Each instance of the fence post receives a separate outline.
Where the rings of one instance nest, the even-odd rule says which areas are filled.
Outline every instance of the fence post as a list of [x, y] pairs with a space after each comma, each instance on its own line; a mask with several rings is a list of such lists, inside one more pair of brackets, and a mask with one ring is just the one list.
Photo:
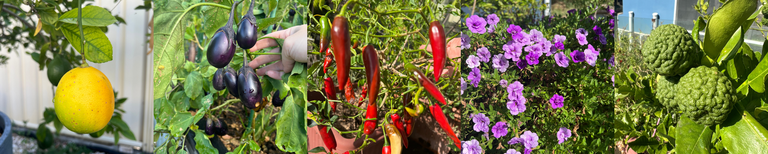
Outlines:
[[659, 15], [658, 13], [653, 13], [652, 16], [653, 16], [652, 18], [653, 26], [652, 30], [657, 28], [660, 22]]
[[547, 17], [549, 17], [551, 13], [550, 14], [551, 8], [551, 0], [544, 0], [545, 5], [546, 3], [546, 8], [544, 12], [544, 16]]
[[[629, 43], [632, 44], [633, 40], [632, 37], [634, 34], [634, 13], [633, 11], [629, 11], [628, 14], [628, 25], [629, 33], [628, 37]], [[630, 46], [629, 49], [631, 52], [631, 44]]]

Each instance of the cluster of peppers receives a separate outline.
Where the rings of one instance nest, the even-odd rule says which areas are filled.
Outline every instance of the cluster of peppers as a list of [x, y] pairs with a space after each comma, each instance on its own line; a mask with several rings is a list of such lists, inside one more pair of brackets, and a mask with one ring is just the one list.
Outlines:
[[[335, 17], [332, 26], [330, 21], [326, 16], [322, 16], [319, 21], [321, 30], [319, 48], [326, 53], [323, 64], [323, 72], [327, 75], [327, 68], [336, 60], [336, 70], [339, 89], [344, 88], [347, 101], [351, 101], [353, 93], [349, 77], [351, 49], [351, 41], [349, 33], [349, 24], [347, 18], [340, 16]], [[363, 48], [362, 55], [367, 78], [366, 84], [363, 88], [363, 95], [360, 102], [367, 96], [368, 100], [363, 126], [363, 134], [370, 135], [377, 126], [377, 108], [376, 101], [380, 88], [380, 74], [379, 59], [375, 48], [369, 45]], [[413, 126], [411, 117], [418, 117], [425, 109], [420, 103], [416, 103], [417, 110], [406, 106], [407, 113], [402, 118], [397, 113], [389, 114], [392, 122], [384, 124], [384, 128], [387, 138], [382, 153], [401, 153], [401, 144], [408, 148], [407, 137], [411, 135]], [[434, 80], [438, 82], [446, 61], [446, 38], [442, 25], [437, 21], [432, 21], [430, 25], [429, 35], [433, 58]], [[443, 105], [447, 104], [445, 98], [437, 86], [412, 64], [406, 62], [405, 67], [411, 77], [417, 81], [430, 95]], [[450, 126], [446, 117], [439, 105], [435, 103], [429, 107], [431, 114], [454, 142], [457, 147], [461, 150], [461, 144]], [[325, 125], [320, 125], [319, 129], [326, 146], [331, 150], [335, 149], [336, 143], [333, 136]], [[332, 78], [328, 77], [324, 79], [325, 93], [329, 100], [338, 100], [336, 96], [336, 88]], [[336, 111], [336, 102], [329, 101], [332, 111]]]
[[[212, 78], [212, 82], [214, 89], [219, 90], [227, 89], [230, 94], [240, 99], [246, 107], [257, 111], [266, 106], [262, 101], [262, 94], [261, 83], [253, 68], [247, 65], [249, 60], [246, 52], [243, 57], [243, 65], [238, 72], [228, 65], [234, 56], [236, 48], [236, 43], [242, 50], [247, 50], [253, 47], [256, 43], [258, 39], [258, 28], [255, 17], [253, 14], [253, 8], [256, 0], [252, 0], [247, 13], [242, 18], [236, 34], [232, 28], [235, 8], [241, 1], [232, 4], [229, 20], [226, 25], [218, 29], [212, 37], [211, 42], [207, 48], [207, 58], [209, 63], [218, 69]], [[273, 105], [277, 106], [281, 106], [285, 98], [279, 98], [279, 95], [276, 100], [273, 96]]]

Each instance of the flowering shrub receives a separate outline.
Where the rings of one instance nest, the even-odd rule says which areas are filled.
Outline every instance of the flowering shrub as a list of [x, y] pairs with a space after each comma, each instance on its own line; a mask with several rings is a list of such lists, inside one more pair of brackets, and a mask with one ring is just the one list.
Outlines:
[[461, 33], [463, 62], [466, 62], [462, 69], [461, 89], [464, 103], [468, 104], [463, 111], [466, 119], [462, 126], [463, 153], [563, 153], [610, 152], [612, 143], [613, 99], [612, 79], [613, 71], [613, 15], [595, 16], [595, 10], [575, 10], [565, 15], [559, 15], [532, 21], [517, 21], [493, 14], [483, 16], [473, 15], [464, 18], [466, 29]]

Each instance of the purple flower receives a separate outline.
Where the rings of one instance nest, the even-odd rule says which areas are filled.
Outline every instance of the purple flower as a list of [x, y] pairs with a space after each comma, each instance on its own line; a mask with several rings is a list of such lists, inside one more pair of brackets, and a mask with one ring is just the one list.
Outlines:
[[515, 99], [519, 99], [519, 96], [522, 96], [522, 93], [524, 89], [525, 88], [523, 84], [522, 84], [518, 81], [516, 81], [511, 84], [510, 84], [506, 87], [507, 89], [508, 95], [508, 99], [512, 100]]
[[614, 67], [615, 66], [614, 61], [614, 56], [612, 56], [608, 59], [607, 63], [608, 63], [612, 66], [610, 67]]
[[552, 108], [555, 109], [559, 108], [564, 106], [563, 101], [564, 103], [564, 98], [558, 94], [554, 94], [550, 99], [549, 101]]
[[489, 62], [491, 57], [491, 53], [489, 51], [486, 47], [482, 47], [482, 48], [477, 49], [477, 56], [479, 57], [480, 61], [485, 62]]
[[610, 9], [606, 8], [608, 9], [608, 13], [612, 16], [615, 16], [615, 10], [614, 9]]
[[538, 146], [538, 135], [529, 131], [526, 131], [519, 137], [523, 139], [523, 144], [526, 148], [527, 149], [532, 149]]
[[509, 63], [507, 59], [506, 60], [502, 54], [496, 54], [498, 55], [494, 55], [492, 62], [492, 67], [503, 73], [504, 72], [506, 71], [509, 66]]
[[508, 149], [505, 154], [522, 154], [519, 152], [515, 150], [517, 149]]
[[513, 61], [519, 61], [520, 58], [518, 58], [522, 55], [523, 45], [518, 43], [508, 43], [504, 45], [503, 45], [502, 49], [505, 51], [504, 56], [506, 59], [510, 59]]
[[599, 33], [598, 38], [601, 43], [601, 44], [606, 45], [607, 43], [606, 37], [602, 34], [600, 34]]
[[541, 53], [539, 52], [532, 52], [527, 55], [526, 54], [526, 59], [528, 63], [528, 64], [533, 65], [535, 65], [539, 63], [539, 58], [541, 55]]
[[557, 49], [561, 50], [565, 49], [564, 46], [563, 42], [557, 42], [552, 46], [554, 47], [556, 47], [551, 50]]
[[521, 59], [515, 64], [517, 65], [519, 69], [523, 69], [528, 66], [527, 61], [526, 63], [526, 59]]
[[472, 68], [472, 70], [469, 74], [468, 78], [473, 86], [476, 88], [477, 88], [480, 81], [482, 77], [479, 68]]
[[612, 29], [613, 29], [615, 25], [614, 20], [615, 19], [610, 19], [609, 22], [609, 28]]
[[576, 37], [580, 45], [584, 45], [588, 44], [588, 42], [586, 36], [587, 35], [578, 34], [577, 32]]
[[615, 87], [615, 80], [614, 79], [615, 75], [612, 75], [611, 82], [612, 80], [612, 86]]
[[508, 85], [508, 81], [504, 79], [501, 79], [499, 82], [500, 85], [504, 88], [506, 88]]
[[553, 42], [557, 42], [555, 43], [559, 42], [561, 43], [565, 41], [566, 39], [566, 37], [562, 35], [556, 35], [558, 34], [554, 35]]
[[494, 137], [499, 138], [507, 135], [508, 131], [507, 128], [507, 124], [504, 122], [498, 122], [493, 126], [492, 130], [491, 130], [494, 136]]
[[593, 28], [593, 30], [596, 34], [600, 35], [603, 34], [602, 31], [602, 29], [598, 26], [596, 24]]
[[530, 40], [535, 42], [539, 42], [547, 40], [546, 39], [541, 32], [535, 29], [533, 29], [529, 31], [530, 36]]
[[587, 36], [588, 34], [588, 33], [584, 28], [580, 28], [575, 31], [577, 35], [582, 35]]
[[488, 132], [489, 128], [489, 126], [488, 126], [490, 123], [489, 118], [484, 115], [486, 114], [480, 113], [476, 113], [472, 118], [472, 119], [475, 124], [473, 127], [473, 129], [477, 132]]
[[462, 150], [462, 154], [479, 154], [483, 153], [483, 151], [481, 147], [479, 142], [475, 139], [473, 139], [469, 141], [462, 141], [462, 145], [463, 149]]
[[490, 26], [495, 26], [499, 21], [500, 20], [496, 14], [491, 14], [487, 16], [487, 20], [488, 24], [492, 25]]
[[585, 59], [589, 65], [594, 66], [595, 66], [599, 52], [596, 51], [590, 43], [587, 50], [586, 48], [584, 51]]
[[529, 154], [533, 151], [530, 149], [525, 149], [524, 152], [524, 154]]
[[520, 143], [524, 142], [523, 141], [523, 139], [518, 137], [515, 137], [510, 140], [508, 142], [509, 145], [512, 145]]
[[546, 56], [552, 56], [550, 55], [554, 54], [552, 49], [551, 51], [552, 44], [551, 42], [545, 39], [544, 40], [544, 41], [539, 42], [538, 45], [540, 45], [542, 49], [543, 53], [545, 53]]
[[516, 36], [518, 33], [522, 31], [522, 28], [519, 26], [512, 24], [511, 23], [507, 29], [507, 32], [512, 36]]
[[561, 127], [557, 133], [558, 143], [559, 144], [561, 144], [570, 137], [571, 137], [571, 130], [565, 127]]
[[520, 113], [524, 112], [526, 110], [525, 101], [525, 100], [522, 96], [521, 98], [523, 98], [522, 100], [516, 99], [511, 100], [506, 104], [508, 109], [509, 109], [511, 114], [513, 115], [517, 115]]
[[512, 37], [515, 42], [525, 45], [529, 45], [535, 43], [530, 40], [530, 34], [521, 31]]
[[567, 56], [562, 52], [557, 52], [559, 53], [555, 54], [555, 57], [554, 57], [557, 64], [558, 65], [564, 68], [567, 68], [569, 65], [569, 60]]
[[572, 9], [567, 11], [568, 14], [575, 13], [576, 11], [576, 9]]
[[461, 49], [469, 49], [471, 47], [470, 42], [471, 41], [469, 36], [465, 34], [464, 35], [462, 31], [461, 36]]
[[461, 85], [460, 83], [461, 89], [461, 94], [462, 96], [464, 92], [467, 88], [467, 84], [462, 76], [461, 81]]
[[487, 28], [487, 32], [490, 33], [494, 33], [495, 31], [495, 26], [497, 25], [491, 25]]
[[574, 50], [570, 55], [574, 63], [584, 62], [583, 61], [585, 60], [585, 56], [584, 53], [577, 50]]
[[482, 18], [476, 15], [472, 15], [472, 16], [466, 19], [466, 23], [468, 28], [471, 32], [479, 34], [483, 34], [486, 32], [486, 28], [485, 27], [487, 23], [486, 23], [485, 19]]
[[475, 68], [479, 66], [480, 66], [480, 58], [478, 58], [478, 57], [474, 55], [470, 55], [467, 59], [466, 62], [468, 67], [471, 68]]

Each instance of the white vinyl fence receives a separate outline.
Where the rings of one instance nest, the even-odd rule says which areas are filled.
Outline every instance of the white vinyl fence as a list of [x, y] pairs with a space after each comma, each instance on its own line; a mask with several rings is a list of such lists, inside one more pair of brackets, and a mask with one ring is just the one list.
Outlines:
[[[153, 125], [152, 121], [153, 117], [151, 68], [152, 54], [147, 54], [149, 47], [148, 40], [149, 24], [151, 20], [151, 11], [133, 9], [144, 2], [139, 0], [95, 0], [90, 4], [107, 8], [113, 8], [112, 13], [124, 18], [127, 24], [118, 26], [110, 25], [109, 30], [106, 34], [113, 46], [113, 60], [109, 62], [100, 64], [88, 63], [103, 72], [109, 79], [114, 89], [120, 93], [117, 98], [128, 97], [127, 101], [121, 106], [126, 112], [122, 117], [136, 137], [136, 142], [123, 138], [119, 141], [121, 149], [127, 148], [147, 150], [151, 149]], [[27, 49], [27, 51], [9, 53], [4, 50], [0, 53], [10, 58], [7, 64], [0, 66], [0, 110], [9, 116], [15, 125], [35, 129], [42, 120], [45, 107], [53, 107], [53, 86], [48, 82], [46, 70], [38, 70], [39, 65], [25, 52], [32, 52], [36, 49]], [[115, 141], [112, 135], [105, 135], [97, 139], [92, 139], [87, 135], [79, 135], [65, 129], [61, 134], [108, 144]], [[37, 21], [36, 15], [32, 20]], [[54, 129], [51, 124], [49, 128]]]

